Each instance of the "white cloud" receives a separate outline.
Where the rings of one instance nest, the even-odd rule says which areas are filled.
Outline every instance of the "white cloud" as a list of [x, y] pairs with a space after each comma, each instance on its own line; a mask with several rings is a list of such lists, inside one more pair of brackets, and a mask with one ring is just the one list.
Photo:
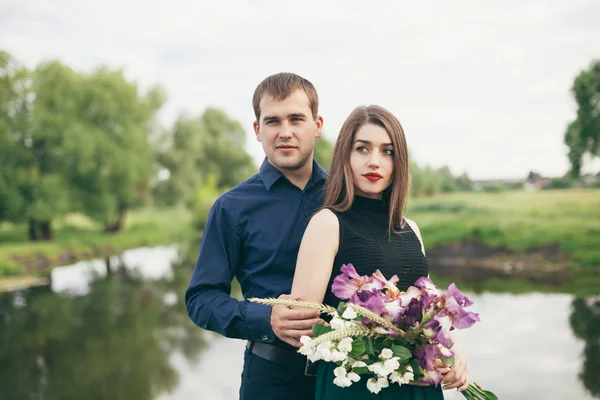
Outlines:
[[520, 177], [532, 169], [548, 175], [561, 175], [569, 167], [562, 138], [566, 124], [574, 117], [575, 106], [568, 91], [576, 74], [598, 56], [600, 3], [593, 1], [526, 1], [518, 3], [465, 1], [415, 4], [395, 1], [308, 1], [300, 3], [271, 1], [129, 1], [122, 4], [114, 0], [86, 4], [75, 0], [37, 1], [4, 0], [0, 5], [0, 34], [4, 48], [30, 66], [53, 56], [78, 69], [89, 69], [100, 63], [124, 68], [128, 76], [146, 85], [160, 83], [168, 90], [169, 102], [162, 116], [169, 124], [181, 110], [198, 113], [210, 104], [221, 107], [248, 127], [248, 148], [258, 161], [262, 159], [260, 146], [252, 140], [251, 96], [255, 86], [267, 75], [281, 71], [294, 71], [314, 82], [319, 92], [327, 137], [333, 139], [347, 114], [358, 104], [378, 103], [392, 110], [403, 123], [412, 153], [419, 161], [438, 166], [448, 164], [454, 172], [468, 171], [473, 178]]

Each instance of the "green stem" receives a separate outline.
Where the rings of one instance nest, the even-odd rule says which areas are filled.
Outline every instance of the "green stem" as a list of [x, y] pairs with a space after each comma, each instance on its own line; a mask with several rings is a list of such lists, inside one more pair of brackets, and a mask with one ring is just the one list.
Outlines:
[[472, 384], [470, 384], [465, 390], [461, 392], [465, 398], [466, 398], [470, 400], [485, 400], [486, 396], [481, 394], [478, 390], [476, 386]]

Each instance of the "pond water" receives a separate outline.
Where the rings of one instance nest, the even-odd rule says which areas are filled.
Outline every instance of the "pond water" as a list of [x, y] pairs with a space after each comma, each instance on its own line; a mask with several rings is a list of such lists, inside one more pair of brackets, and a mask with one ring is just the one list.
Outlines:
[[[0, 294], [0, 400], [17, 399], [149, 399], [172, 400], [193, 399], [228, 400], [237, 398], [245, 342], [221, 337], [196, 327], [186, 317], [183, 294], [191, 272], [191, 262], [182, 264], [175, 246], [136, 249], [124, 253], [121, 258], [111, 258], [109, 269], [105, 260], [94, 260], [54, 269], [48, 286]], [[472, 310], [480, 313], [482, 321], [459, 335], [467, 356], [471, 379], [494, 391], [500, 399], [600, 399], [600, 297], [578, 298], [569, 294], [481, 292], [468, 294], [475, 303]], [[455, 390], [445, 393], [445, 399], [463, 399]]]

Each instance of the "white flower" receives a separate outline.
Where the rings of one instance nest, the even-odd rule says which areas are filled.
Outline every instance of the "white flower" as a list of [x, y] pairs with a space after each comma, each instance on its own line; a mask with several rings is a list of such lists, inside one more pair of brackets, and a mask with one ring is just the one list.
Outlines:
[[353, 382], [357, 382], [361, 380], [360, 375], [357, 374], [353, 372], [351, 372], [347, 374], [347, 377]]
[[393, 383], [397, 383], [400, 384], [398, 385], [407, 384], [414, 380], [414, 376], [413, 371], [411, 366], [408, 366], [404, 374], [402, 374], [396, 371], [391, 374], [390, 377], [390, 381]]
[[406, 383], [408, 383], [414, 380], [414, 375], [413, 370], [411, 366], [408, 366], [404, 375], [403, 374], [403, 379], [404, 379]]
[[365, 362], [361, 361], [358, 361], [352, 364], [352, 368], [368, 367], [367, 366], [367, 364]]
[[335, 362], [344, 361], [345, 361], [347, 357], [347, 353], [340, 351], [334, 349], [334, 350], [331, 351], [331, 361]]
[[394, 358], [386, 360], [383, 362], [374, 363], [368, 366], [368, 369], [381, 377], [386, 377], [396, 371], [400, 366], [398, 357], [394, 357]]
[[367, 381], [367, 386], [368, 390], [375, 394], [377, 394], [382, 390], [380, 389], [385, 388], [389, 386], [389, 382], [386, 378], [382, 378], [374, 379], [376, 378], [372, 378]]
[[396, 372], [395, 372], [391, 374], [389, 378], [392, 383], [397, 383], [400, 385], [407, 383], [407, 382], [404, 381], [403, 377], [400, 373]]
[[300, 343], [304, 345], [305, 345], [311, 342], [312, 340], [312, 338], [308, 336], [305, 335], [300, 337]]
[[347, 374], [347, 372], [345, 368], [340, 366], [336, 368], [335, 368], [333, 372], [335, 377], [345, 377]]
[[299, 353], [303, 355], [308, 357], [313, 355], [314, 353], [315, 355], [315, 349], [311, 347], [307, 346], [303, 346], [299, 349]]
[[302, 346], [299, 350], [300, 354], [307, 356], [309, 356], [313, 355], [315, 351], [313, 347], [309, 345], [312, 340], [313, 339], [307, 336], [302, 336], [300, 339], [301, 344], [302, 342]]
[[369, 371], [370, 371], [382, 377], [386, 377], [390, 373], [386, 373], [382, 363], [374, 363], [368, 366]]
[[355, 319], [357, 316], [356, 312], [350, 307], [347, 307], [343, 314], [342, 313], [342, 318], [349, 320]]
[[310, 361], [313, 362], [313, 363], [322, 359], [321, 356], [322, 355], [318, 352], [312, 352], [312, 354], [308, 354], [307, 356]]
[[318, 350], [329, 349], [330, 349], [333, 347], [333, 343], [329, 340], [319, 344], [317, 347]]
[[346, 321], [345, 323], [345, 327], [346, 329], [358, 326], [361, 324], [357, 321], [353, 320], [351, 321]]
[[385, 361], [383, 365], [384, 369], [390, 373], [391, 373], [399, 368], [400, 365], [398, 360], [400, 359], [397, 357], [395, 357], [391, 359]]
[[333, 355], [330, 349], [321, 349], [320, 352], [322, 360], [326, 361], [328, 362], [333, 361]]
[[392, 350], [388, 348], [384, 348], [381, 352], [380, 354], [380, 358], [387, 359], [389, 359], [393, 357], [393, 352]]
[[346, 338], [344, 338], [339, 342], [338, 347], [339, 350], [347, 353], [352, 351], [352, 345], [353, 339], [348, 337]]
[[333, 345], [331, 341], [327, 341], [327, 342], [322, 343], [317, 346], [316, 353], [318, 353], [320, 358], [318, 359], [321, 359], [325, 361], [332, 361], [332, 353], [331, 348], [332, 350]]
[[347, 387], [351, 385], [352, 383], [351, 379], [347, 376], [347, 372], [345, 368], [343, 367], [338, 367], [334, 369], [334, 374], [336, 377], [333, 382], [336, 385], [342, 387]]
[[331, 320], [330, 325], [333, 330], [340, 330], [345, 328], [345, 321], [342, 319], [336, 316]]
[[344, 376], [345, 377], [338, 377], [333, 380], [333, 383], [338, 386], [341, 387], [347, 387], [351, 385], [352, 383], [352, 382], [348, 377]]

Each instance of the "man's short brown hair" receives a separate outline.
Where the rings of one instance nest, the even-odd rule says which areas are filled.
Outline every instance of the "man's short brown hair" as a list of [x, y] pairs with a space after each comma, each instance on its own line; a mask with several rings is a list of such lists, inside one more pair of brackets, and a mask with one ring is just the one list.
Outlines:
[[291, 95], [294, 91], [299, 89], [304, 91], [308, 98], [313, 119], [316, 119], [318, 112], [318, 96], [314, 85], [309, 81], [293, 73], [277, 73], [266, 78], [256, 87], [253, 97], [253, 105], [256, 121], [260, 123], [260, 102], [265, 95], [270, 95], [275, 101], [282, 101]]

